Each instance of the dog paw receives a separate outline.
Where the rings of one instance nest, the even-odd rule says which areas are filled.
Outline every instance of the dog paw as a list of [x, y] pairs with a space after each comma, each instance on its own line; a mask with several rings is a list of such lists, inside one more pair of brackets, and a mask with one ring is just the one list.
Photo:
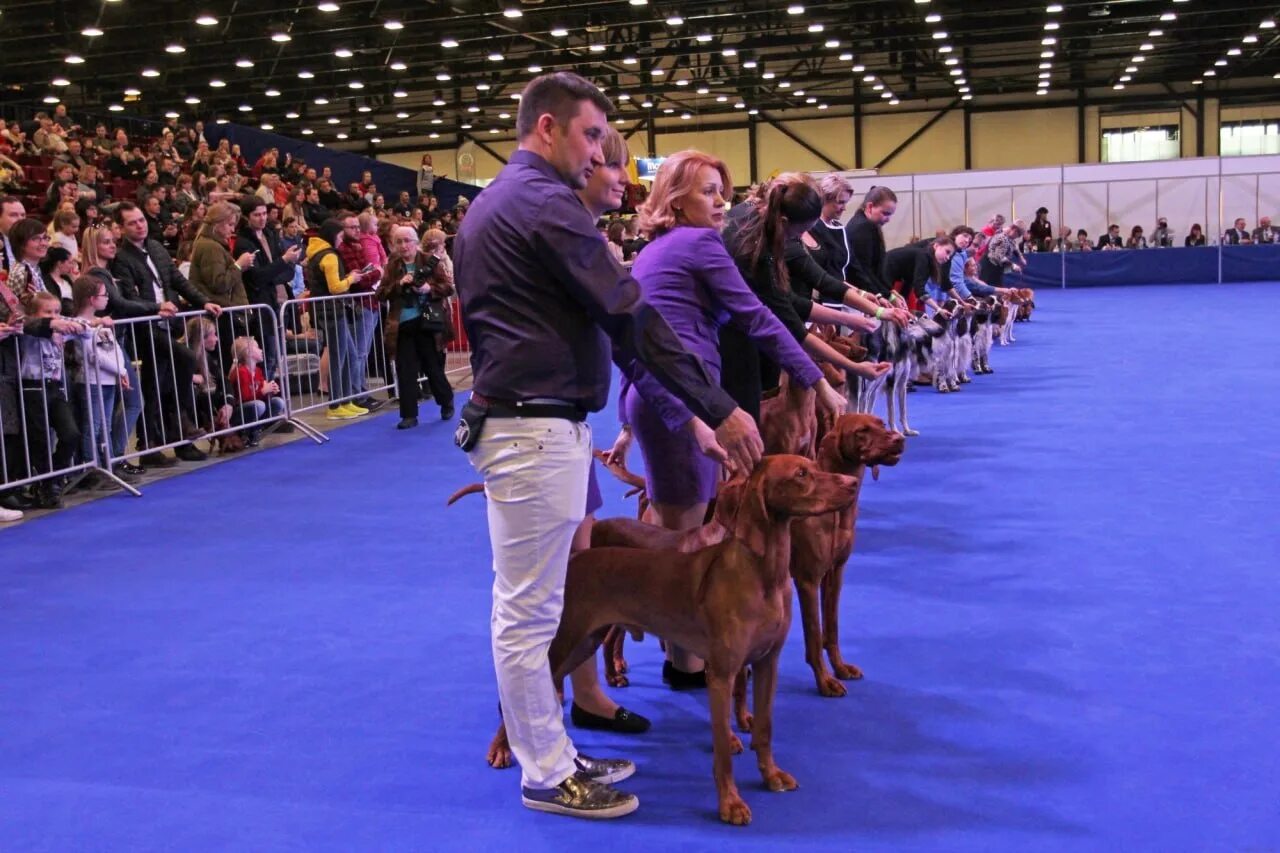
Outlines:
[[738, 755], [743, 753], [745, 748], [741, 739], [735, 734], [731, 733], [729, 744], [730, 753], [734, 755]]
[[765, 783], [769, 790], [775, 792], [780, 792], [796, 790], [799, 786], [797, 780], [788, 773], [775, 766], [771, 771], [762, 771], [762, 776]]
[[742, 711], [737, 714], [737, 726], [739, 731], [746, 733], [751, 733], [753, 722], [753, 715], [748, 711]]
[[836, 698], [844, 697], [847, 693], [847, 689], [841, 681], [830, 675], [824, 675], [818, 679], [818, 691], [823, 697]]
[[629, 686], [629, 680], [627, 676], [619, 673], [607, 676], [607, 682], [611, 687], [620, 688], [624, 688]]
[[863, 671], [855, 665], [843, 663], [833, 665], [833, 671], [836, 677], [843, 680], [857, 680], [863, 678]]
[[902, 430], [902, 434], [907, 437], [914, 437], [920, 435], [919, 431], [912, 429], [908, 427]]
[[490, 767], [497, 769], [504, 769], [509, 768], [512, 764], [512, 754], [508, 744], [491, 744], [487, 753], [486, 760]]
[[625, 673], [629, 671], [629, 666], [626, 660], [621, 657], [614, 657], [614, 668], [617, 673]]
[[721, 797], [719, 807], [719, 813], [721, 820], [732, 825], [745, 826], [751, 822], [752, 812], [743, 799], [736, 793]]

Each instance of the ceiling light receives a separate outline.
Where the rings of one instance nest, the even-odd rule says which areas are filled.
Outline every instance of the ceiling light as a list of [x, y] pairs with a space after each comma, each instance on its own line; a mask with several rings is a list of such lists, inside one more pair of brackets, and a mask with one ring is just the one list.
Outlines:
[[459, 42], [455, 39], [450, 37], [442, 40], [441, 46], [448, 49], [456, 48], [459, 46]]
[[397, 119], [404, 120], [410, 118], [410, 113], [402, 111], [395, 114]]
[[[98, 37], [103, 35], [103, 31], [100, 28], [91, 26], [92, 27], [87, 27], [80, 33], [86, 37]], [[216, 23], [215, 19], [214, 23]]]
[[491, 85], [486, 82], [480, 82], [475, 85], [475, 88], [479, 91], [487, 91], [491, 89]]
[[1045, 23], [1044, 28], [1047, 31], [1051, 31], [1059, 29], [1059, 24], [1055, 21], [1050, 21]]
[[407, 70], [407, 66], [404, 62], [396, 61], [389, 66], [391, 70], [395, 71], [400, 72]]
[[1042, 40], [1042, 45], [1048, 46], [1056, 44], [1056, 38], [1051, 37], [1047, 37]]
[[442, 98], [437, 97], [433, 101], [433, 106], [442, 107], [446, 105], [446, 101]]
[[180, 117], [179, 113], [171, 110], [165, 113], [165, 117], [171, 119], [176, 119]]
[[239, 105], [238, 109], [242, 112], [249, 112], [253, 110], [252, 104], [244, 103]]
[[1272, 29], [1276, 28], [1276, 24], [1274, 20], [1270, 19], [1266, 19], [1260, 23], [1260, 29]]
[[630, 5], [637, 6], [644, 6], [648, 4], [648, 0], [629, 0]]
[[651, 70], [651, 76], [657, 77], [662, 76], [666, 72], [661, 68], [655, 68]]
[[273, 33], [270, 37], [273, 42], [280, 43], [286, 43], [291, 41], [291, 36], [285, 32], [282, 31]]
[[1242, 53], [1241, 49], [1237, 48], [1232, 48], [1228, 50], [1228, 56], [1238, 56]]
[[298, 78], [303, 79], [311, 79], [315, 77], [314, 73], [307, 70], [302, 70], [297, 73]]
[[967, 84], [967, 80], [962, 77], [954, 80], [953, 83], [958, 86], [963, 86]]
[[404, 98], [408, 96], [407, 90], [398, 89], [392, 92], [393, 98]]
[[334, 51], [334, 55], [339, 58], [351, 58], [354, 54], [349, 48], [339, 48]]
[[682, 79], [675, 81], [675, 85], [681, 87], [685, 87], [689, 85], [689, 81], [686, 79]]
[[348, 134], [344, 132], [339, 132], [335, 137], [340, 140], [344, 140], [348, 138]]
[[521, 18], [523, 14], [521, 10], [518, 6], [508, 3], [502, 13], [504, 17], [511, 19]]
[[744, 102], [739, 101], [734, 104], [734, 109], [745, 109], [746, 106]]
[[700, 43], [709, 43], [713, 38], [712, 34], [708, 33], [701, 33], [696, 36], [695, 40]]
[[[897, 105], [901, 102], [897, 97], [893, 97], [887, 102], [891, 105]], [[818, 109], [825, 109], [827, 105], [821, 105]]]
[[51, 94], [47, 95], [42, 99], [43, 103], [50, 104], [55, 104], [60, 103], [61, 99], [57, 95]]
[[471, 105], [473, 106], [468, 107], [468, 112], [474, 114], [480, 112], [480, 107], [475, 105]]
[[755, 108], [752, 108], [748, 110], [748, 114], [751, 115], [757, 115], [759, 112], [759, 110]]
[[514, 93], [510, 95], [510, 99], [518, 101], [521, 100], [522, 96], [520, 93]]
[[593, 53], [600, 53], [606, 51], [606, 46], [602, 43], [594, 42], [589, 45], [589, 51]]
[[817, 98], [813, 97], [809, 97], [805, 99], [805, 104], [817, 104]]
[[852, 53], [843, 53], [838, 56], [840, 61], [852, 61], [854, 57]]
[[1176, 14], [1172, 12], [1168, 12], [1161, 14], [1159, 20], [1165, 22], [1172, 21], [1176, 20]]
[[862, 78], [864, 82], [874, 82], [876, 79], [875, 75], [871, 74], [868, 74]]
[[254, 62], [250, 59], [246, 58], [240, 58], [235, 62], [236, 67], [243, 68], [250, 68], [254, 66]]
[[778, 87], [783, 89], [790, 88], [791, 83], [785, 80], [778, 83]]
[[776, 78], [776, 73], [771, 71], [766, 71], [761, 74], [762, 79], [766, 80], [770, 80]]
[[1131, 58], [1131, 62], [1136, 63], [1141, 63], [1146, 61], [1146, 57], [1142, 55], [1136, 55]]
[[1210, 69], [1204, 72], [1202, 76], [1209, 77], [1216, 76], [1217, 71]]
[[709, 88], [705, 87], [700, 87], [696, 90], [697, 94], [702, 95], [709, 94]]
[[743, 69], [754, 69], [759, 65], [755, 60], [747, 59], [742, 64]]
[[737, 50], [734, 48], [724, 48], [722, 51], [722, 56], [728, 58], [733, 57], [737, 55]]
[[403, 23], [397, 20], [392, 19], [384, 22], [383, 27], [390, 31], [398, 31], [403, 29], [404, 27]]
[[158, 70], [151, 68], [146, 68], [141, 71], [141, 76], [148, 78], [152, 78], [160, 76], [160, 72]]
[[861, 64], [857, 64], [851, 67], [851, 71], [856, 74], [857, 73], [861, 73], [865, 71], [865, 66]]
[[1154, 49], [1154, 45], [1149, 42], [1145, 42], [1138, 48], [1142, 51], [1150, 51]]
[[229, 120], [225, 118], [220, 117], [214, 120], [216, 124], [221, 125], [227, 124]]
[[451, 80], [451, 76], [446, 72], [439, 72], [436, 76], [436, 80], [442, 82], [446, 82]]
[[1054, 3], [1050, 5], [1046, 8], [1046, 12], [1050, 14], [1055, 14], [1063, 12], [1063, 5]]
[[363, 89], [364, 85], [362, 81], [356, 80], [351, 80], [348, 84], [349, 88], [356, 90]]
[[938, 40], [942, 40], [948, 38], [948, 32], [939, 30], [932, 33], [933, 39]]
[[621, 93], [615, 98], [619, 101], [627, 101], [631, 99], [630, 95], [626, 93]]
[[948, 71], [951, 76], [962, 76], [964, 72], [959, 68], [953, 68]]
[[1215, 66], [1222, 67], [1228, 64], [1226, 59], [1220, 59], [1215, 62]]
[[373, 122], [369, 122], [364, 125], [365, 130], [377, 130], [377, 124]]
[[663, 110], [664, 114], [674, 114], [675, 111], [674, 108], [664, 108]]
[[361, 104], [357, 109], [359, 113], [368, 113], [372, 111], [372, 109], [370, 106]]
[[833, 39], [829, 39], [824, 43], [824, 47], [830, 49], [834, 49], [839, 48], [840, 44], [839, 40]]
[[435, 139], [439, 138], [440, 134], [434, 131], [429, 134], [429, 138], [434, 139]]
[[331, 117], [326, 120], [328, 124], [332, 125], [336, 125], [340, 123], [340, 120], [336, 117]]
[[1039, 70], [1044, 70], [1051, 69], [1053, 63], [1047, 62], [1043, 62], [1039, 64]]
[[889, 91], [886, 91], [881, 94], [881, 99], [889, 99], [893, 97], [893, 93]]
[[295, 120], [300, 118], [300, 114], [295, 111], [291, 111], [286, 114], [286, 118], [291, 120]]
[[218, 19], [210, 14], [203, 14], [195, 18], [195, 23], [202, 26], [216, 26], [218, 23]]
[[[1190, 85], [1203, 85], [1203, 80], [1192, 80]], [[1280, 79], [1280, 73], [1276, 74], [1276, 79]]]
[[1247, 35], [1242, 39], [1243, 43], [1250, 44], [1257, 43], [1258, 39], [1256, 35], [1251, 34]]
[[326, 105], [329, 103], [329, 99], [322, 97], [318, 97], [313, 100], [316, 105]]
[[212, 79], [209, 84], [211, 88], [221, 88], [226, 86], [225, 82], [219, 79]]
[[279, 97], [281, 94], [280, 90], [273, 88], [269, 88], [264, 91], [264, 95], [268, 97]]
[[568, 36], [568, 30], [562, 27], [553, 27], [548, 33], [553, 37], [562, 38]]
[[667, 18], [665, 22], [668, 26], [675, 27], [679, 27], [684, 23], [684, 19], [678, 15], [672, 15]]
[[473, 125], [469, 123], [464, 123], [459, 125], [461, 130], [468, 130], [472, 129]]
[[84, 58], [76, 54], [71, 54], [65, 57], [65, 62], [69, 64], [82, 64], [85, 62]]
[[490, 128], [488, 132], [491, 134], [497, 134], [500, 132], [498, 128]]
[[928, 14], [925, 19], [925, 22], [931, 24], [940, 22], [942, 19], [942, 15], [935, 13]]
[[543, 69], [542, 66], [534, 64], [527, 67], [528, 73], [535, 74], [541, 73]]
[[493, 52], [487, 55], [488, 60], [494, 62], [501, 62], [504, 58], [502, 54], [497, 52]]
[[1055, 56], [1055, 52], [1052, 50], [1046, 50], [1041, 52], [1040, 57], [1046, 59], [1052, 58]]
[[1123, 90], [1126, 86], [1122, 83], [1117, 83], [1113, 85], [1113, 90]]
[[1051, 73], [1047, 71], [1038, 73], [1039, 79], [1045, 80], [1051, 78]]
[[[1038, 96], [1043, 96], [1047, 94], [1047, 90], [1039, 89], [1034, 93]], [[972, 96], [963, 96], [962, 99], [966, 99]]]
[[724, 103], [728, 100], [727, 96], [723, 95], [716, 96], [716, 102], [720, 103]]
[[681, 113], [680, 118], [683, 120], [690, 120], [692, 117], [691, 113]]
[[641, 103], [642, 108], [648, 109], [653, 107], [653, 102], [650, 100], [646, 100]]
[[970, 93], [970, 87], [966, 86], [958, 87], [957, 91], [963, 94]]
[[504, 112], [499, 113], [499, 118], [505, 120], [510, 119], [511, 117], [510, 113]]
[[318, 11], [327, 13], [331, 13], [339, 11], [339, 5], [334, 2], [320, 2], [317, 7]]
[[791, 15], [802, 15], [805, 11], [805, 6], [798, 4], [793, 4], [788, 6], [787, 13]]
[[637, 64], [638, 60], [635, 56], [628, 56], [623, 58], [622, 62], [626, 65], [632, 65]]
[[1133, 78], [1129, 75], [1123, 75], [1119, 78], [1119, 82], [1124, 83], [1130, 82]]
[[953, 50], [952, 46], [948, 45], [943, 45], [938, 48], [938, 52], [942, 54], [950, 54]]
[[824, 31], [824, 25], [821, 23], [813, 23], [808, 26], [808, 32], [813, 33], [819, 33]]
[[70, 86], [70, 81], [63, 77], [58, 77], [51, 80], [51, 85], [61, 87]]
[[274, 130], [274, 126], [269, 123], [265, 123], [260, 126], [262, 130], [266, 131], [270, 131]]
[[195, 105], [200, 103], [200, 99], [195, 96], [187, 96], [184, 100], [185, 103], [189, 105]]
[[1139, 70], [1136, 65], [1130, 65], [1125, 68], [1125, 72], [1130, 74], [1135, 73]]
[[873, 86], [873, 90], [878, 92], [882, 91], [886, 88], [883, 83], [877, 83]]
[[113, 103], [108, 106], [109, 111], [116, 112], [123, 111], [124, 107], [122, 105]]

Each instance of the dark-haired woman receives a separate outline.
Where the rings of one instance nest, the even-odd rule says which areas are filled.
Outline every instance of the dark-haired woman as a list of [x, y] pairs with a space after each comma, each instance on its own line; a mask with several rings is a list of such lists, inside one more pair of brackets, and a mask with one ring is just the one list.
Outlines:
[[1184, 243], [1185, 247], [1205, 246], [1207, 241], [1200, 224], [1193, 224], [1188, 235], [1185, 239]]
[[895, 292], [907, 299], [909, 306], [914, 310], [921, 306], [927, 306], [935, 312], [943, 310], [927, 289], [927, 283], [931, 281], [940, 286], [945, 282], [949, 286], [949, 275], [944, 278], [943, 271], [949, 272], [950, 261], [956, 247], [950, 236], [942, 236], [926, 242], [911, 244], [889, 251], [885, 257], [884, 278], [891, 282]]

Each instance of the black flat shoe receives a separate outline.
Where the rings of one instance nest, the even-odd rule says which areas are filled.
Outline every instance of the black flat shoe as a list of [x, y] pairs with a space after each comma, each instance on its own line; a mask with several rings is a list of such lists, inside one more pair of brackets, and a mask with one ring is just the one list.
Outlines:
[[418, 419], [413, 417], [408, 418], [402, 418], [396, 426], [396, 429], [401, 430], [409, 429], [418, 426]]
[[451, 421], [455, 414], [455, 410], [452, 404], [451, 404], [446, 407], [442, 408], [441, 415], [441, 421]]
[[647, 731], [651, 724], [647, 718], [619, 707], [612, 718], [594, 714], [584, 710], [574, 702], [571, 706], [571, 719], [575, 727], [583, 729], [603, 730], [626, 734], [638, 734]]
[[707, 685], [705, 670], [694, 673], [686, 672], [677, 668], [669, 661], [664, 661], [662, 679], [672, 690], [706, 689]]

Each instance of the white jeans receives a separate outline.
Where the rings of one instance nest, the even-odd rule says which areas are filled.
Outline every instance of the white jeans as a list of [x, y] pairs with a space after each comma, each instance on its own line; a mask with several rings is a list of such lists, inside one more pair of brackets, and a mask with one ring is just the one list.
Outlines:
[[495, 576], [491, 625], [493, 654], [504, 719], [511, 748], [522, 769], [522, 785], [533, 788], [553, 788], [574, 772], [576, 751], [566, 732], [550, 673], [547, 653], [562, 616], [566, 568], [573, 536], [584, 515], [591, 450], [591, 433], [587, 424], [548, 418], [490, 418], [485, 422], [481, 438], [469, 456], [474, 467], [484, 478]]

